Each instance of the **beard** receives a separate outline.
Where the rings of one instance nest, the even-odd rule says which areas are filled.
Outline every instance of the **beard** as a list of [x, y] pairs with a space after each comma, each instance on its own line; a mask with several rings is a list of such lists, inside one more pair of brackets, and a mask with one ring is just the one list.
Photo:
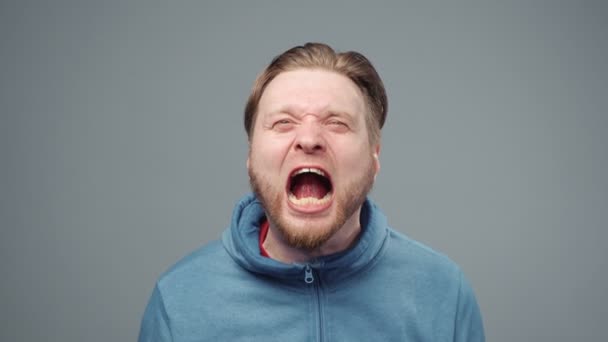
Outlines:
[[366, 159], [365, 171], [362, 175], [348, 183], [340, 189], [334, 188], [334, 205], [335, 209], [329, 222], [321, 224], [314, 218], [306, 219], [300, 218], [295, 222], [282, 215], [284, 203], [282, 199], [287, 197], [283, 185], [277, 186], [256, 171], [253, 164], [248, 170], [251, 188], [264, 207], [269, 223], [276, 228], [284, 241], [290, 246], [297, 249], [308, 251], [314, 251], [321, 247], [339, 231], [350, 217], [360, 208], [373, 186], [375, 175], [374, 157]]

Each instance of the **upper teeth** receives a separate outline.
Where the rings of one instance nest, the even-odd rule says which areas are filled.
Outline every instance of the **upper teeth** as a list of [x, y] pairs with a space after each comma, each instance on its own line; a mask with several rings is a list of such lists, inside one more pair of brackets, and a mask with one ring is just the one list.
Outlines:
[[322, 170], [315, 168], [304, 168], [300, 169], [294, 173], [294, 176], [297, 175], [304, 173], [314, 173], [323, 176], [325, 176], [325, 174]]

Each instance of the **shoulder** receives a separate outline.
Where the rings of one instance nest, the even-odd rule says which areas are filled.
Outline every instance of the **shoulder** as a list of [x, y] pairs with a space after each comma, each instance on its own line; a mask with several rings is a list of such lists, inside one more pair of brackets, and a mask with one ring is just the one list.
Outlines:
[[420, 242], [414, 240], [401, 233], [389, 228], [389, 237], [384, 257], [385, 263], [384, 271], [391, 270], [395, 273], [393, 289], [408, 303], [415, 301], [415, 317], [441, 317], [441, 321], [449, 323], [436, 326], [434, 332], [444, 336], [454, 336], [456, 341], [483, 341], [483, 326], [481, 320], [481, 315], [472, 289], [460, 267], [447, 256]]
[[235, 265], [232, 259], [227, 253], [222, 244], [219, 240], [214, 240], [187, 255], [177, 262], [161, 275], [158, 281], [158, 285], [159, 291], [165, 295], [170, 295], [176, 292], [181, 292], [209, 285], [209, 279], [217, 279], [218, 274], [228, 273], [235, 269]]
[[455, 285], [460, 282], [462, 273], [458, 265], [446, 255], [389, 227], [388, 229], [388, 243], [384, 257], [385, 261], [394, 267], [422, 279], [426, 279], [434, 284]]

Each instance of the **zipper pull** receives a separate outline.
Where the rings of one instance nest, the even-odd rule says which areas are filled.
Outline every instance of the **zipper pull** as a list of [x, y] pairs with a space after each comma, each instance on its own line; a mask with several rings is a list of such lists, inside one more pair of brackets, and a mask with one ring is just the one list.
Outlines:
[[314, 282], [314, 277], [312, 271], [312, 270], [309, 264], [308, 263], [305, 267], [305, 277], [304, 279], [305, 283], [310, 284]]

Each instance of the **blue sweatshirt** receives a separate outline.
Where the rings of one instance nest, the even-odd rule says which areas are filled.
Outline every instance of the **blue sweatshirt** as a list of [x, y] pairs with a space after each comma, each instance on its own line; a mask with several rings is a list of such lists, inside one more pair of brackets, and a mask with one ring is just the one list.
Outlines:
[[259, 255], [259, 225], [265, 214], [262, 205], [252, 194], [242, 199], [235, 207], [231, 225], [223, 234], [221, 241], [212, 242], [184, 258], [161, 276], [154, 289], [142, 320], [139, 341], [283, 341], [485, 341], [481, 317], [473, 292], [459, 268], [446, 257], [388, 227], [385, 216], [368, 198], [363, 206], [360, 219], [362, 231], [357, 243], [346, 251], [316, 259], [304, 264], [287, 264]]

